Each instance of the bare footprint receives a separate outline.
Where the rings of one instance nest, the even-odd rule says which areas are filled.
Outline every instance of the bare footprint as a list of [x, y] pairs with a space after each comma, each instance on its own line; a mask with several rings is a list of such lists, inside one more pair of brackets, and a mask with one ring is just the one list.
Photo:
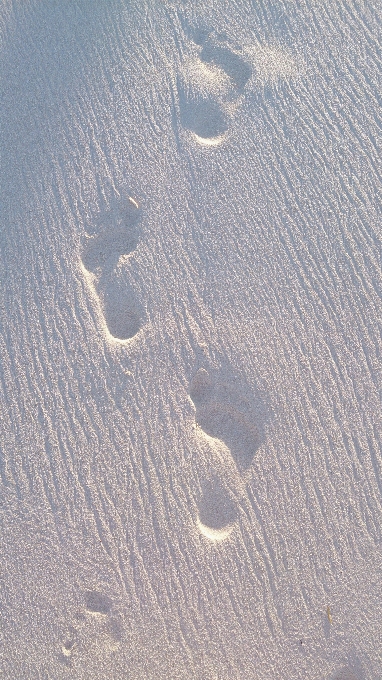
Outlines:
[[205, 145], [215, 145], [220, 144], [223, 140], [229, 126], [230, 118], [228, 111], [224, 111], [219, 102], [209, 93], [199, 91], [190, 84], [179, 87], [180, 113], [180, 118], [182, 126], [186, 129], [192, 132], [198, 142]]
[[216, 381], [214, 385], [210, 376], [206, 370], [202, 368], [196, 374], [191, 382], [190, 396], [196, 408], [196, 421], [205, 433], [222, 441], [229, 449], [238, 469], [241, 474], [249, 468], [260, 445], [261, 439], [257, 416], [246, 399], [237, 386]]
[[89, 590], [84, 593], [84, 606], [76, 614], [63, 639], [59, 656], [62, 663], [72, 666], [79, 657], [85, 658], [88, 653], [102, 655], [113, 652], [118, 648], [123, 636], [123, 628], [122, 621], [115, 609], [112, 599], [107, 595], [97, 590]]
[[100, 228], [95, 235], [87, 236], [83, 245], [82, 264], [88, 276], [89, 283], [96, 292], [107, 328], [112, 337], [119, 340], [126, 340], [135, 336], [141, 328], [141, 310], [131, 287], [126, 281], [122, 271], [117, 268], [122, 258], [127, 257], [137, 246], [139, 233], [140, 211], [138, 204], [132, 197], [120, 201], [114, 210], [103, 216]]
[[199, 143], [209, 145], [216, 145], [221, 143], [224, 139], [232, 121], [238, 102], [251, 75], [251, 68], [248, 63], [222, 40], [213, 36], [204, 38], [198, 49], [198, 56], [184, 64], [184, 69], [178, 80], [178, 92], [180, 112], [180, 119], [182, 126], [190, 132]]
[[139, 331], [141, 327], [141, 310], [132, 288], [122, 278], [122, 281], [116, 271], [114, 275], [109, 277], [105, 285], [99, 286], [99, 292], [101, 304], [106, 324], [110, 334], [116, 339], [121, 340], [125, 340], [133, 338]]
[[[248, 391], [234, 379], [224, 381], [218, 378], [213, 379], [208, 371], [201, 367], [193, 377], [190, 387], [190, 396], [196, 408], [195, 420], [206, 435], [214, 439], [219, 457], [223, 467], [218, 470], [219, 478], [205, 481], [198, 503], [197, 527], [202, 534], [212, 541], [221, 541], [229, 537], [235, 525], [238, 515], [237, 498], [244, 492], [243, 475], [250, 466], [261, 441], [259, 414], [255, 411], [248, 398]], [[227, 487], [228, 479], [221, 481], [222, 468], [230, 477], [229, 487], [235, 489], [235, 499]], [[227, 454], [232, 462], [232, 467], [227, 460]]]

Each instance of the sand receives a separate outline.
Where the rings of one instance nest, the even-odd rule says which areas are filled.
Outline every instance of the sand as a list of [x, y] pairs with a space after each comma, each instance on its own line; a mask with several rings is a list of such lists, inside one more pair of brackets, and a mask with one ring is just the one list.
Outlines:
[[0, 676], [6, 680], [177, 680], [382, 680], [381, 430], [381, 55], [382, 5], [374, 0], [155, 1], [79, 0], [71, 2], [3, 0], [0, 11], [1, 58], [0, 301]]

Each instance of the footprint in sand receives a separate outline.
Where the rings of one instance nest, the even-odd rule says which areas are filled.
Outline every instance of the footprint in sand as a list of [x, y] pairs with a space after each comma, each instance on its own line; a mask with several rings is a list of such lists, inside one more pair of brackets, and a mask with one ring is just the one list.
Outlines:
[[185, 62], [182, 72], [178, 79], [178, 91], [180, 115], [180, 120], [183, 128], [187, 129], [198, 143], [206, 145], [218, 145], [224, 140], [245, 87], [252, 74], [251, 68], [242, 56], [233, 48], [229, 46], [225, 36], [216, 36], [212, 34], [200, 40], [195, 58]]
[[117, 650], [123, 635], [123, 628], [121, 620], [110, 597], [98, 590], [89, 590], [84, 593], [83, 606], [75, 615], [73, 624], [69, 626], [61, 644], [60, 660], [67, 665], [75, 665], [77, 657], [82, 657], [89, 653], [103, 655]]
[[235, 385], [217, 382], [213, 384], [209, 374], [205, 369], [201, 368], [194, 377], [191, 384], [190, 395], [196, 409], [196, 421], [206, 434], [221, 441], [228, 447], [240, 473], [245, 472], [250, 466], [262, 440], [256, 422], [256, 415], [251, 412], [251, 408], [245, 397]]
[[[196, 422], [206, 435], [224, 444], [235, 465], [238, 476], [241, 479], [250, 466], [262, 440], [261, 434], [256, 422], [258, 418], [239, 385], [223, 382], [217, 380], [213, 382], [210, 375], [205, 369], [200, 368], [192, 380], [190, 388], [190, 396], [196, 409]], [[200, 498], [198, 512], [198, 526], [201, 532], [212, 540], [222, 540], [231, 534], [237, 515], [237, 505], [221, 482], [213, 481], [205, 484]]]
[[100, 227], [95, 234], [86, 236], [83, 244], [82, 263], [89, 283], [96, 292], [107, 328], [111, 336], [115, 339], [124, 341], [133, 337], [137, 334], [141, 326], [141, 311], [131, 286], [126, 282], [124, 267], [124, 260], [136, 247], [138, 242], [140, 215], [140, 209], [137, 202], [131, 196], [119, 201], [119, 205], [106, 214], [100, 222]]
[[257, 88], [296, 78], [305, 67], [281, 46], [258, 43], [242, 47], [232, 43], [226, 34], [217, 34], [203, 30], [195, 32], [193, 44], [194, 56], [185, 61], [178, 79], [178, 91], [180, 118], [181, 124], [199, 144], [212, 146], [221, 144], [227, 136], [236, 112], [249, 81]]

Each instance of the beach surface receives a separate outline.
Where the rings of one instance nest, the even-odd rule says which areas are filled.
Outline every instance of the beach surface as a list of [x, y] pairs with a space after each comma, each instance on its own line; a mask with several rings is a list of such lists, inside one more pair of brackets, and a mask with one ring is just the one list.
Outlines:
[[382, 647], [381, 173], [382, 5], [375, 0], [130, 0], [24, 0], [2, 0], [0, 10], [0, 583], [0, 677], [9, 680], [382, 680]]

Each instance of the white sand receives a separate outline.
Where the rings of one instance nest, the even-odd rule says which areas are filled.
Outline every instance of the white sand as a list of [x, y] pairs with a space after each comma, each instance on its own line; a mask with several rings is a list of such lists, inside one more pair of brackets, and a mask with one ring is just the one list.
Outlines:
[[114, 679], [151, 680], [382, 680], [381, 437], [381, 60], [382, 4], [374, 0], [155, 1], [81, 0], [2, 0], [0, 15], [1, 54], [0, 311], [0, 565], [1, 580], [0, 677], [6, 680]]

